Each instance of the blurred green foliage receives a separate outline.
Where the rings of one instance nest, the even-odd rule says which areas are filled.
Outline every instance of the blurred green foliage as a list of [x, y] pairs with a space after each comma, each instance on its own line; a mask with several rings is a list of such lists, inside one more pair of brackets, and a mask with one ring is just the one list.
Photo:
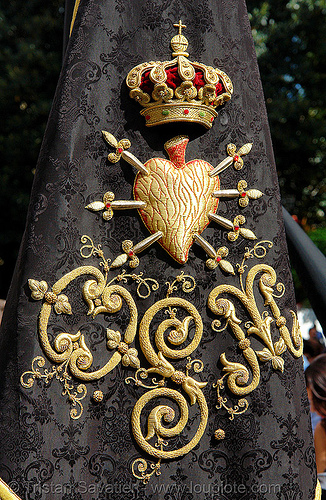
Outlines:
[[[283, 203], [291, 214], [296, 214], [317, 245], [325, 252], [326, 231], [325, 227], [326, 195], [325, 169], [326, 129], [325, 93], [326, 83], [326, 0], [272, 0], [266, 1], [248, 0], [247, 4], [263, 83], [281, 188]], [[47, 2], [36, 0], [25, 2], [11, 0], [0, 5], [0, 117], [0, 210], [1, 216], [0, 239], [0, 298], [6, 296], [24, 227], [34, 170], [61, 65], [64, 7], [64, 0], [54, 0]]]
[[295, 214], [307, 230], [325, 226], [326, 198], [326, 91], [326, 0], [291, 0], [287, 3], [282, 0], [256, 1], [247, 0], [247, 4], [258, 58], [270, 124], [276, 161], [279, 177], [283, 204], [291, 214]]
[[0, 209], [1, 217], [0, 240], [0, 299], [5, 297], [9, 286], [24, 227], [34, 171], [45, 127], [61, 66], [64, 12], [63, 0], [54, 0], [47, 2], [40, 0], [30, 0], [26, 2], [12, 0], [1, 3], [0, 12], [0, 130]]
[[308, 232], [308, 234], [314, 243], [323, 253], [326, 257], [326, 227], [320, 227]]

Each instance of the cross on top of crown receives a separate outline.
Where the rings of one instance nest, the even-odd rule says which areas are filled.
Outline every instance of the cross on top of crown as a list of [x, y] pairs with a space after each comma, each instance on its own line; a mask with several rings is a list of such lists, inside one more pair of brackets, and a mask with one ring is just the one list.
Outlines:
[[182, 29], [187, 27], [185, 26], [187, 25], [183, 25], [181, 20], [179, 20], [179, 23], [172, 25], [175, 27], [179, 29], [179, 33], [177, 34], [181, 35], [182, 33]]

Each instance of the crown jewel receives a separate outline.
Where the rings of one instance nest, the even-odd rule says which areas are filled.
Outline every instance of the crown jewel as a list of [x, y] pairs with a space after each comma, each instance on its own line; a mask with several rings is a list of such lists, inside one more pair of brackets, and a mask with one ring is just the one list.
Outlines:
[[187, 59], [189, 55], [186, 51], [188, 44], [188, 40], [182, 33], [182, 29], [186, 27], [180, 20], [178, 24], [173, 25], [178, 28], [178, 34], [173, 37], [171, 41], [172, 55], [173, 59], [169, 61], [153, 61], [143, 63], [133, 68], [129, 73], [126, 80], [127, 86], [131, 89], [129, 95], [145, 108], [139, 113], [145, 117], [147, 127], [172, 122], [197, 122], [210, 129], [214, 119], [217, 115], [216, 108], [232, 98], [233, 86], [231, 80], [222, 70], [196, 62], [192, 62]]

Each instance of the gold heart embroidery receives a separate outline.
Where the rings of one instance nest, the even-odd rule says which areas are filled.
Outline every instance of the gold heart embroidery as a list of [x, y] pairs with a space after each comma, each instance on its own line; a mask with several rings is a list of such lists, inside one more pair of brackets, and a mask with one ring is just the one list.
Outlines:
[[220, 188], [219, 176], [211, 177], [207, 174], [214, 168], [206, 161], [197, 159], [185, 163], [185, 152], [189, 139], [185, 136], [178, 136], [166, 142], [165, 147], [170, 159], [154, 158], [149, 160], [144, 164], [150, 174], [138, 172], [134, 185], [134, 199], [146, 202], [146, 208], [138, 209], [142, 219], [151, 234], [160, 231], [164, 234], [159, 241], [162, 247], [178, 262], [182, 264], [187, 262], [189, 250], [193, 242], [193, 233], [201, 233], [210, 222], [208, 214], [217, 210], [219, 199], [211, 196], [212, 192]]

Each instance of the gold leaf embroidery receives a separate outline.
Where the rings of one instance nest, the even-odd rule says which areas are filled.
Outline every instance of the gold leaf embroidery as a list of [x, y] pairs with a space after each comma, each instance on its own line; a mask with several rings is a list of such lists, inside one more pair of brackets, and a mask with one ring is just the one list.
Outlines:
[[239, 148], [238, 155], [241, 156], [246, 155], [251, 151], [252, 147], [252, 143], [248, 143]]
[[107, 329], [107, 336], [108, 340], [107, 345], [109, 349], [113, 349], [117, 348], [121, 340], [121, 333], [118, 331], [114, 331], [110, 329]]
[[[134, 196], [137, 201], [142, 201], [146, 203], [146, 207], [139, 210], [142, 220], [151, 233], [162, 231], [162, 238], [158, 241], [174, 259], [181, 263], [185, 263], [188, 258], [188, 253], [193, 241], [193, 231], [202, 232], [209, 223], [208, 213], [216, 211], [219, 201], [211, 196], [212, 192], [219, 188], [219, 177], [211, 178], [208, 174], [212, 166], [203, 160], [195, 160], [185, 163], [184, 154], [188, 138], [179, 136], [166, 143], [165, 147], [170, 156], [170, 161], [163, 158], [154, 158], [147, 161], [145, 165], [150, 175], [139, 172], [135, 178], [134, 189]], [[175, 154], [178, 148], [179, 155]]]
[[127, 352], [122, 358], [122, 364], [126, 367], [131, 366], [132, 368], [139, 369], [140, 367], [140, 361], [138, 358], [138, 351], [134, 348], [130, 348]]
[[253, 240], [257, 239], [256, 235], [251, 230], [244, 228], [240, 228], [239, 230], [239, 234], [245, 238], [248, 239]]
[[47, 291], [48, 287], [47, 283], [44, 281], [38, 281], [33, 279], [29, 279], [28, 281], [29, 287], [32, 293], [31, 292], [31, 297], [35, 300], [41, 300], [45, 297], [44, 296]]
[[249, 189], [247, 192], [248, 197], [251, 199], [259, 199], [263, 194], [260, 190], [254, 189]]
[[278, 356], [279, 355], [283, 354], [286, 350], [287, 348], [283, 339], [284, 338], [281, 338], [274, 344], [275, 352]]
[[110, 133], [106, 131], [102, 131], [103, 136], [106, 142], [110, 145], [115, 148], [117, 148], [118, 144], [118, 142], [114, 136]]
[[[203, 361], [189, 358], [200, 344], [203, 332], [202, 319], [194, 305], [186, 299], [172, 295], [179, 290], [187, 294], [195, 290], [196, 283], [193, 277], [182, 272], [172, 281], [167, 283], [166, 298], [157, 301], [146, 310], [139, 325], [139, 342], [142, 353], [149, 364], [148, 368], [141, 367], [137, 349], [131, 345], [136, 336], [138, 312], [135, 302], [129, 291], [123, 285], [131, 278], [137, 285], [137, 296], [147, 298], [152, 290], [158, 290], [158, 284], [155, 280], [123, 271], [108, 282], [108, 275], [113, 266], [105, 256], [100, 246], [95, 246], [90, 238], [84, 235], [82, 241], [81, 255], [86, 258], [96, 255], [101, 258], [104, 274], [93, 266], [83, 266], [68, 273], [56, 282], [50, 292], [45, 281], [30, 280], [31, 292], [35, 294], [36, 300], [44, 299], [40, 314], [39, 327], [40, 342], [48, 360], [53, 363], [51, 371], [45, 367], [45, 359], [40, 355], [32, 361], [32, 369], [22, 374], [20, 383], [29, 390], [37, 379], [49, 384], [54, 378], [60, 382], [71, 405], [70, 416], [74, 419], [79, 418], [83, 411], [82, 401], [87, 395], [86, 384], [75, 384], [74, 379], [88, 382], [97, 380], [113, 370], [121, 362], [124, 367], [136, 369], [135, 377], [126, 377], [126, 383], [133, 382], [147, 391], [136, 401], [131, 418], [131, 425], [134, 438], [143, 451], [157, 461], [149, 464], [144, 458], [136, 459], [132, 465], [133, 475], [146, 483], [153, 474], [159, 475], [163, 460], [181, 457], [197, 445], [206, 429], [208, 414], [206, 399], [202, 391], [208, 383], [189, 375], [190, 369], [196, 374], [203, 372]], [[248, 400], [244, 397], [252, 392], [260, 382], [260, 362], [270, 362], [273, 369], [283, 372], [285, 365], [282, 355], [288, 349], [296, 358], [302, 354], [302, 342], [296, 315], [292, 312], [293, 323], [291, 333], [286, 327], [287, 320], [280, 312], [275, 301], [284, 294], [284, 286], [276, 281], [276, 273], [271, 266], [261, 263], [246, 271], [245, 261], [254, 257], [261, 259], [266, 255], [267, 248], [272, 246], [271, 242], [263, 241], [256, 244], [251, 250], [247, 248], [242, 261], [238, 266], [240, 288], [223, 284], [213, 289], [208, 298], [208, 305], [212, 312], [224, 318], [224, 327], [219, 320], [213, 320], [212, 327], [217, 333], [229, 327], [236, 338], [246, 363], [230, 360], [224, 352], [220, 357], [224, 373], [214, 386], [217, 390], [217, 409], [225, 408], [231, 420], [245, 412], [249, 405]], [[104, 366], [92, 372], [93, 356], [87, 344], [87, 339], [79, 330], [76, 334], [60, 333], [50, 342], [47, 330], [52, 309], [59, 314], [72, 312], [68, 297], [61, 292], [76, 278], [86, 275], [92, 277], [83, 284], [83, 295], [90, 315], [120, 312], [124, 301], [129, 309], [130, 321], [124, 333], [107, 327], [107, 348], [113, 352]], [[169, 440], [182, 433], [189, 421], [189, 405], [198, 405], [199, 415], [193, 435], [188, 442], [180, 441], [180, 446], [168, 447]], [[234, 274], [234, 267], [223, 258], [228, 255], [228, 248], [222, 247], [216, 251], [210, 246], [210, 251], [223, 270]], [[242, 304], [251, 319], [244, 324], [237, 314], [236, 307], [226, 294], [233, 296]], [[264, 301], [264, 305], [268, 310], [260, 311], [257, 305], [253, 287], [256, 282]], [[222, 395], [225, 383], [233, 394], [239, 397], [237, 404], [230, 405], [227, 398]], [[250, 336], [255, 336], [265, 345], [262, 350], [256, 350], [251, 346]], [[124, 255], [136, 246], [128, 239], [123, 244]], [[174, 362], [186, 358], [185, 370], [175, 369]], [[271, 325], [279, 330], [280, 338], [273, 343]], [[225, 433], [222, 428], [215, 431], [216, 439], [224, 439]], [[179, 409], [178, 414], [168, 401], [173, 401]], [[238, 222], [244, 222], [243, 216], [238, 216]], [[180, 386], [176, 391], [170, 384]], [[145, 239], [139, 246], [148, 245]], [[167, 402], [160, 404], [161, 398], [165, 398]]]
[[102, 202], [99, 201], [95, 201], [89, 204], [84, 208], [86, 208], [93, 211], [99, 211], [104, 209], [105, 208], [105, 204]]
[[230, 274], [234, 274], [234, 269], [231, 263], [225, 260], [221, 260], [219, 263], [220, 268], [224, 271]]
[[57, 314], [72, 314], [72, 310], [67, 296], [63, 294], [62, 294], [58, 296], [56, 301], [54, 305], [54, 309]]
[[111, 265], [111, 268], [115, 268], [120, 267], [127, 262], [128, 258], [128, 256], [125, 252], [124, 254], [119, 255], [113, 262]]
[[[177, 289], [180, 282], [183, 292], [190, 293], [195, 287], [195, 282], [193, 278], [182, 273], [171, 283], [167, 283], [168, 289], [166, 298], [155, 303], [145, 312], [139, 327], [139, 338], [141, 349], [151, 367], [147, 369], [143, 368], [138, 369], [134, 378], [130, 377], [126, 378], [127, 383], [133, 382], [149, 390], [139, 398], [133, 410], [131, 422], [133, 434], [139, 446], [147, 453], [159, 461], [155, 464], [148, 465], [147, 461], [141, 458], [134, 461], [132, 468], [135, 477], [147, 482], [154, 473], [158, 474], [162, 459], [176, 458], [189, 452], [200, 440], [206, 427], [208, 414], [208, 410], [205, 398], [202, 392], [207, 383], [199, 381], [189, 376], [189, 370], [193, 369], [195, 373], [201, 373], [204, 364], [200, 361], [188, 359], [185, 372], [175, 369], [172, 362], [190, 355], [198, 346], [202, 337], [203, 327], [202, 320], [195, 307], [185, 299], [171, 296]], [[187, 424], [188, 418], [188, 402], [181, 393], [165, 386], [169, 380], [176, 384], [180, 385], [188, 396], [190, 405], [198, 404], [200, 411], [200, 421], [194, 436], [189, 442], [180, 448], [170, 450], [166, 450], [167, 440], [181, 433]], [[167, 404], [154, 406], [147, 418], [147, 434], [143, 433], [142, 419], [145, 408], [157, 398], [162, 397], [173, 400], [178, 405], [180, 414], [179, 419], [174, 426], [167, 428], [162, 425], [162, 421], [173, 424], [176, 416], [174, 409]], [[162, 321], [156, 329], [155, 336], [156, 352], [151, 342], [150, 337], [151, 324], [154, 317], [164, 310], [171, 317]], [[182, 345], [188, 341], [188, 345], [180, 349], [172, 349], [166, 344], [165, 333], [170, 329], [167, 338], [173, 346]], [[180, 307], [189, 314], [182, 320], [177, 318]], [[159, 375], [162, 379], [150, 378], [150, 386], [142, 382], [154, 374]], [[189, 338], [190, 326], [194, 321], [195, 329], [191, 341]], [[157, 441], [152, 444], [153, 438]]]

